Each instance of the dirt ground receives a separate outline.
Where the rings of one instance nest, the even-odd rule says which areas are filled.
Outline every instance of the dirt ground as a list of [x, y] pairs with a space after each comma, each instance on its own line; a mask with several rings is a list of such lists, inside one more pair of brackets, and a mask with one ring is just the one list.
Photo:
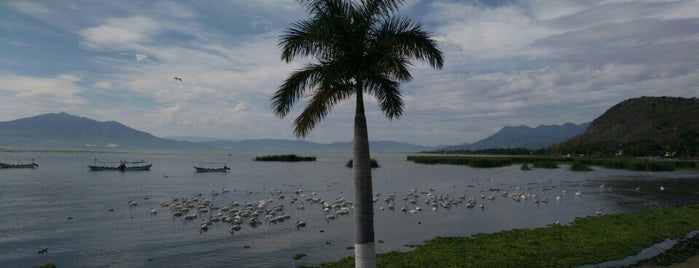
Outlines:
[[670, 267], [673, 268], [695, 268], [699, 267], [699, 255], [697, 255], [685, 261], [687, 262], [674, 264], [667, 266], [647, 265], [641, 266], [639, 267], [646, 268]]

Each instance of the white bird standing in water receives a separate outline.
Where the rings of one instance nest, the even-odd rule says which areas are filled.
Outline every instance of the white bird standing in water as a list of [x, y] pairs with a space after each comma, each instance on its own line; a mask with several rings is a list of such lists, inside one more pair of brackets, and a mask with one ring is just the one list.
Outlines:
[[661, 192], [664, 191], [665, 188], [664, 188], [661, 184], [660, 189]]

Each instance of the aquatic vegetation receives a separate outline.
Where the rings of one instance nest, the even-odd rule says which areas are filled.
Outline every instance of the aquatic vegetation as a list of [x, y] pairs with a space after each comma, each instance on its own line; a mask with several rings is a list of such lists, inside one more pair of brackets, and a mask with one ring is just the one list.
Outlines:
[[577, 163], [594, 166], [600, 166], [609, 169], [620, 169], [636, 171], [673, 171], [677, 169], [697, 169], [696, 163], [692, 161], [658, 160], [651, 160], [635, 158], [602, 158], [580, 157], [537, 156], [490, 156], [440, 155], [412, 155], [407, 157], [407, 160], [422, 164], [443, 164], [466, 165], [471, 167], [486, 168], [507, 166], [515, 164], [523, 164], [522, 170], [524, 170], [524, 164], [533, 164], [534, 167], [541, 168], [557, 168], [557, 164]]
[[[557, 267], [573, 267], [585, 264], [593, 264], [611, 260], [622, 259], [664, 239], [680, 237], [693, 230], [699, 229], [699, 204], [682, 207], [657, 208], [634, 213], [618, 214], [581, 218], [577, 219], [569, 225], [565, 226], [554, 224], [545, 227], [533, 229], [515, 229], [492, 234], [478, 234], [468, 237], [441, 237], [430, 240], [408, 252], [391, 252], [377, 255], [377, 265], [381, 267]], [[353, 258], [348, 257], [335, 262], [323, 263], [321, 267], [353, 267]]]
[[[377, 160], [373, 158], [371, 158], [370, 161], [371, 168], [376, 168], [380, 167]], [[352, 168], [353, 166], [353, 160], [351, 159], [346, 163], [345, 167]]]
[[33, 266], [33, 268], [56, 268], [56, 265], [52, 263], [48, 263], [44, 264], [40, 266]]
[[580, 162], [576, 162], [578, 161], [571, 163], [570, 170], [573, 171], [593, 171], [587, 164]]
[[299, 260], [304, 257], [308, 255], [305, 254], [303, 253], [297, 253], [299, 254], [295, 254], [293, 257], [294, 260]]
[[253, 160], [258, 161], [273, 161], [288, 162], [309, 161], [316, 161], [316, 157], [314, 156], [300, 156], [293, 154], [288, 154], [284, 155], [274, 155], [262, 156], [258, 156]]
[[537, 168], [541, 168], [554, 169], [558, 168], [558, 164], [556, 162], [552, 161], [537, 161], [533, 163], [533, 167]]

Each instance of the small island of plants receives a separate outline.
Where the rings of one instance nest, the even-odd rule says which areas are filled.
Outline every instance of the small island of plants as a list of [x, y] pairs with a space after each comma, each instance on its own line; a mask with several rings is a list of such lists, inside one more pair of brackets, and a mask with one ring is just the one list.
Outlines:
[[[371, 157], [370, 162], [371, 168], [376, 168], [380, 167], [376, 159], [372, 158]], [[353, 166], [353, 159], [351, 159], [346, 163], [345, 167], [352, 168]]]
[[289, 162], [310, 161], [316, 161], [316, 157], [314, 156], [300, 156], [293, 154], [288, 154], [284, 155], [274, 155], [262, 156], [258, 156], [253, 160], [258, 161], [270, 161]]

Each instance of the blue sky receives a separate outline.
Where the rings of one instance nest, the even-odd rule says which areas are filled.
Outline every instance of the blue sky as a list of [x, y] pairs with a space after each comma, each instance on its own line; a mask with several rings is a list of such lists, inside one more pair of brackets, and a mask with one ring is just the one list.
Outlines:
[[[101, 121], [114, 120], [161, 137], [192, 136], [238, 140], [263, 138], [294, 139], [291, 123], [304, 104], [300, 101], [291, 115], [280, 120], [272, 114], [269, 98], [287, 74], [308, 61], [299, 59], [289, 64], [282, 62], [277, 44], [280, 34], [294, 22], [307, 16], [295, 0], [163, 1], [10, 1], [0, 1], [0, 122], [52, 112], [64, 112]], [[366, 98], [370, 139], [399, 141], [432, 146], [477, 141], [494, 133], [504, 126], [579, 123], [591, 121], [616, 103], [641, 96], [668, 96], [695, 97], [699, 95], [699, 1], [631, 0], [589, 1], [585, 0], [458, 1], [439, 0], [406, 0], [400, 13], [422, 23], [438, 42], [446, 57], [444, 69], [437, 71], [418, 63], [413, 69], [415, 80], [403, 85], [406, 105], [404, 115], [398, 120], [388, 120], [380, 112], [371, 98]], [[349, 100], [339, 105], [305, 139], [322, 143], [352, 140], [353, 101]]]

